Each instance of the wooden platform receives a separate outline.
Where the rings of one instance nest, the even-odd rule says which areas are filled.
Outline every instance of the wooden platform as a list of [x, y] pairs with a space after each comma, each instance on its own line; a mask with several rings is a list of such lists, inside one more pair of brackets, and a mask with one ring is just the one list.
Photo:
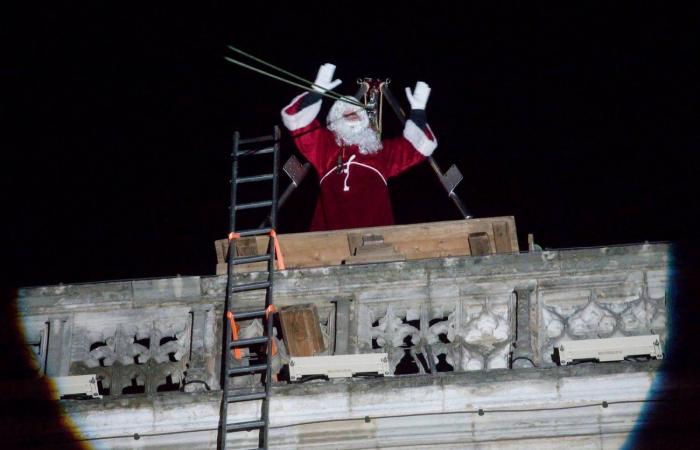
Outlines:
[[[422, 259], [453, 256], [477, 256], [496, 253], [519, 252], [514, 216], [499, 217], [365, 228], [277, 235], [288, 269], [339, 265], [346, 263], [364, 263]], [[236, 246], [239, 255], [261, 254], [266, 253], [268, 238], [266, 236], [238, 240]], [[228, 239], [215, 241], [217, 256], [217, 274], [225, 274]], [[263, 263], [236, 266], [237, 273], [264, 269]], [[378, 235], [384, 240], [377, 246]], [[377, 252], [376, 262], [372, 257], [372, 252]]]

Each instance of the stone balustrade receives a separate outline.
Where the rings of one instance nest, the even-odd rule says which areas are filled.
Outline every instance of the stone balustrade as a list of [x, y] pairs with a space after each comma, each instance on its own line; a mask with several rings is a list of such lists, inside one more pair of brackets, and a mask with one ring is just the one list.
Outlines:
[[[455, 257], [388, 263], [301, 269], [278, 272], [275, 279], [275, 303], [279, 306], [312, 303], [317, 306], [328, 353], [388, 352], [395, 374], [501, 369], [510, 367], [513, 358], [539, 366], [553, 366], [552, 348], [567, 340], [649, 334], [668, 335], [667, 294], [671, 256], [668, 244], [637, 245], [467, 257]], [[170, 278], [28, 288], [19, 290], [18, 304], [26, 340], [37, 360], [37, 370], [53, 376], [96, 373], [105, 395], [146, 394], [187, 389], [218, 389], [222, 309], [226, 283], [226, 276]], [[263, 300], [260, 293], [245, 293], [235, 298], [239, 310], [255, 309]], [[288, 357], [280, 339], [280, 351], [275, 366], [278, 371]], [[241, 334], [251, 333], [257, 323], [243, 321]], [[257, 279], [260, 273], [237, 274], [237, 281]]]

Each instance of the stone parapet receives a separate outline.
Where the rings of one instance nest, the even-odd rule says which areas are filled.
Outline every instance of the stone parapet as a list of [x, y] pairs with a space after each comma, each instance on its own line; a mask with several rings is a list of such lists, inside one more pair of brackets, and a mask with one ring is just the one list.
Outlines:
[[[389, 352], [392, 369], [401, 374], [510, 368], [512, 357], [529, 344], [525, 357], [538, 367], [553, 366], [552, 349], [566, 340], [648, 334], [667, 336], [667, 295], [671, 266], [671, 246], [665, 243], [478, 256], [450, 257], [400, 262], [287, 270], [275, 273], [275, 302], [278, 306], [311, 303], [317, 306], [328, 353], [338, 348], [342, 353]], [[222, 312], [226, 276], [170, 278], [28, 288], [19, 289], [18, 307], [27, 343], [37, 356], [39, 370], [55, 376], [96, 372], [111, 396], [132, 393], [154, 394], [168, 390], [218, 388]], [[263, 301], [259, 293], [244, 293], [235, 298], [238, 311], [254, 309]], [[529, 315], [516, 318], [517, 311], [524, 292], [528, 292]], [[261, 273], [236, 274], [237, 282], [256, 280]], [[282, 340], [278, 340], [281, 350], [276, 367], [286, 362]], [[260, 324], [243, 321], [241, 333]]]

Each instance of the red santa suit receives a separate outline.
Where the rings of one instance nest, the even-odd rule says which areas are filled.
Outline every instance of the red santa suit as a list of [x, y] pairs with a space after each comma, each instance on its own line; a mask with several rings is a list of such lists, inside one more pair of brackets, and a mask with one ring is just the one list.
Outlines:
[[[412, 120], [407, 120], [401, 137], [382, 140], [380, 149], [374, 153], [363, 151], [356, 145], [344, 145], [332, 131], [322, 126], [316, 118], [321, 109], [321, 100], [308, 104], [307, 94], [301, 94], [282, 110], [283, 123], [290, 131], [297, 147], [317, 172], [320, 185], [320, 191], [311, 226], [312, 231], [391, 225], [394, 221], [387, 183], [389, 179], [402, 173], [431, 155], [437, 146], [437, 141], [426, 122], [419, 126]], [[342, 161], [339, 167], [339, 155]]]

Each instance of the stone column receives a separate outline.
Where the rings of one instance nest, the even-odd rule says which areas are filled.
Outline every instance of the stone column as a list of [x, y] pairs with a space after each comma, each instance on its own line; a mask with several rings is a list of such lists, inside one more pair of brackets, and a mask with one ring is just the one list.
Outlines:
[[354, 321], [354, 315], [351, 306], [351, 299], [345, 298], [339, 298], [333, 301], [335, 304], [335, 313], [336, 317], [335, 324], [335, 349], [334, 354], [340, 355], [349, 354], [350, 334], [351, 325]]
[[214, 373], [216, 365], [216, 359], [220, 357], [220, 349], [215, 348], [216, 340], [214, 336], [215, 330], [213, 323], [215, 316], [214, 308], [210, 305], [194, 306], [191, 312], [192, 319], [192, 335], [190, 352], [189, 365], [185, 379], [186, 384], [185, 389], [186, 392], [195, 392], [207, 390], [204, 383], [212, 389], [218, 389], [218, 374]]
[[516, 336], [511, 357], [510, 365], [512, 369], [535, 367], [532, 342], [533, 328], [531, 325], [531, 299], [535, 289], [528, 287], [525, 288], [518, 288], [515, 290], [516, 298]]
[[61, 317], [59, 318], [53, 318], [49, 319], [47, 346], [46, 369], [46, 375], [55, 377], [60, 376], [67, 376], [69, 372], [71, 341], [71, 325], [68, 317]]

